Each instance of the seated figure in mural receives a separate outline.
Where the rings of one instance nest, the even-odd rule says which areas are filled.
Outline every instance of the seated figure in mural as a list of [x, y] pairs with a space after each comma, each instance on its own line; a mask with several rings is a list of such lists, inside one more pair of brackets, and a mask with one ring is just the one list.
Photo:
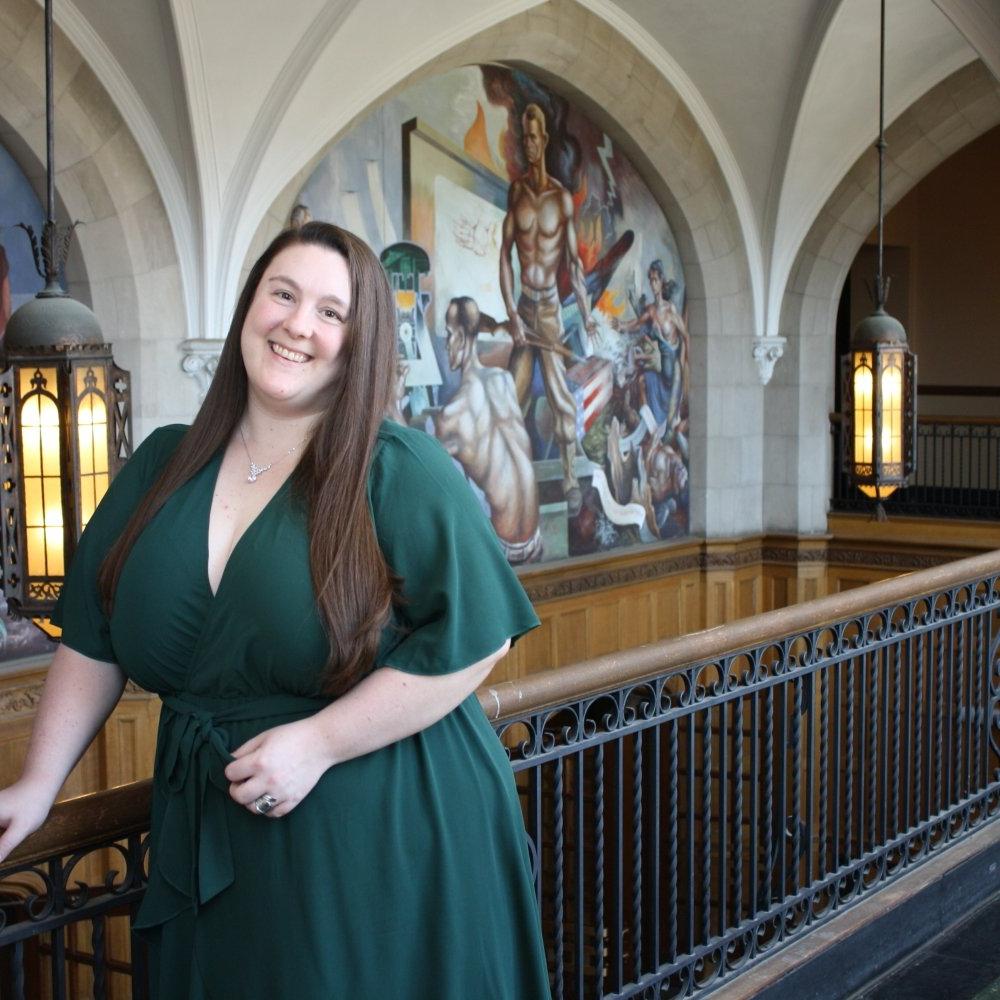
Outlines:
[[675, 517], [679, 509], [679, 502], [688, 483], [688, 471], [681, 453], [666, 440], [658, 440], [645, 453], [645, 481], [641, 496], [633, 498], [645, 507], [647, 527], [654, 535], [662, 539], [674, 537], [685, 532], [687, 525]]
[[658, 259], [649, 264], [648, 277], [652, 292], [652, 302], [633, 320], [627, 323], [612, 321], [616, 329], [628, 333], [642, 331], [646, 334], [635, 347], [635, 361], [642, 373], [645, 400], [658, 423], [665, 423], [668, 428], [674, 428], [681, 418], [681, 402], [684, 395], [690, 344], [686, 324], [670, 299], [677, 285], [673, 280], [666, 280], [663, 263]]
[[531, 447], [511, 374], [506, 369], [481, 364], [475, 351], [478, 332], [506, 331], [506, 324], [497, 324], [493, 318], [481, 313], [475, 301], [465, 296], [452, 299], [446, 312], [447, 348], [451, 369], [462, 372], [460, 385], [451, 400], [442, 408], [429, 411], [437, 437], [484, 494], [490, 507], [490, 519], [510, 564], [538, 561], [542, 554], [542, 538], [539, 523], [537, 486], [531, 456]]
[[[557, 276], [561, 262], [568, 267], [572, 286], [587, 333], [594, 335], [598, 329], [591, 315], [577, 243], [572, 196], [566, 188], [546, 171], [545, 152], [548, 138], [544, 113], [537, 104], [529, 104], [522, 115], [523, 149], [529, 170], [510, 185], [500, 253], [500, 288], [508, 313], [510, 334], [515, 344], [509, 363], [522, 409], [528, 401], [536, 355], [554, 420], [564, 471], [563, 488], [570, 516], [580, 511], [582, 496], [574, 468], [577, 444], [575, 399], [567, 385], [561, 348], [563, 331]], [[515, 303], [512, 251], [515, 246], [520, 267], [520, 299]]]

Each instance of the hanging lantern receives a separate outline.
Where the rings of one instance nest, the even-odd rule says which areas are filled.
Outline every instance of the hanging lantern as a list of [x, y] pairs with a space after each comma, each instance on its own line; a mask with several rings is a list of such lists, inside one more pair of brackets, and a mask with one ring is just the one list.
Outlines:
[[131, 453], [129, 374], [117, 366], [92, 310], [66, 295], [58, 278], [74, 227], [58, 227], [53, 220], [54, 196], [52, 122], [52, 0], [46, 1], [46, 84], [48, 159], [48, 216], [39, 242], [30, 226], [21, 225], [30, 239], [38, 272], [46, 282], [45, 289], [11, 315], [3, 340], [3, 370], [0, 374], [0, 539], [2, 543], [3, 587], [10, 613], [28, 617], [54, 639], [61, 633], [49, 620], [77, 541], [116, 473]]
[[3, 544], [3, 583], [9, 611], [29, 618], [54, 638], [60, 631], [47, 620], [60, 592], [65, 571], [80, 536], [114, 476], [130, 454], [129, 375], [114, 363], [110, 346], [98, 341], [24, 346], [22, 336], [33, 319], [46, 331], [58, 326], [58, 311], [89, 314], [94, 330], [97, 322], [85, 307], [67, 298], [52, 298], [45, 308], [23, 318], [23, 310], [44, 300], [37, 299], [14, 314], [6, 334], [5, 369], [0, 376], [0, 532]]
[[878, 240], [877, 269], [872, 294], [875, 304], [875, 311], [859, 323], [852, 334], [849, 352], [841, 358], [843, 471], [864, 494], [877, 501], [876, 516], [885, 517], [881, 502], [906, 483], [915, 470], [916, 440], [916, 357], [909, 349], [905, 330], [900, 322], [884, 310], [891, 280], [884, 275], [884, 192], [885, 0], [881, 2], [880, 36], [879, 136], [876, 145], [878, 156]]
[[844, 450], [844, 471], [866, 496], [881, 501], [906, 484], [913, 472], [916, 449], [916, 356], [909, 350], [904, 328], [880, 306], [859, 324], [852, 334], [850, 351], [842, 357], [842, 383]]

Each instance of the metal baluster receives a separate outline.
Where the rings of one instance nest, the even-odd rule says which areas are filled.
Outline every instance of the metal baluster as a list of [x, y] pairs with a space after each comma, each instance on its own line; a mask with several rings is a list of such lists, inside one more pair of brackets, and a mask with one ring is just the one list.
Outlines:
[[913, 638], [917, 648], [917, 676], [913, 686], [914, 696], [911, 701], [913, 718], [913, 779], [911, 783], [911, 800], [913, 804], [908, 827], [911, 829], [924, 818], [923, 805], [924, 780], [923, 776], [924, 756], [924, 710], [928, 700], [924, 696], [924, 646], [927, 637], [925, 632]]
[[959, 625], [963, 683], [965, 687], [965, 739], [963, 775], [964, 779], [964, 796], [970, 795], [973, 790], [973, 767], [972, 762], [974, 733], [976, 725], [976, 706], [974, 702], [975, 693], [974, 680], [972, 627], [973, 623], [971, 619], [963, 619]]
[[940, 812], [943, 807], [943, 746], [945, 676], [944, 665], [944, 630], [939, 627], [933, 634], [936, 641], [936, 661], [935, 748], [935, 782], [936, 794], [934, 808], [934, 812]]
[[585, 830], [585, 754], [582, 750], [575, 753], [574, 808], [573, 819], [574, 825], [575, 907], [574, 933], [575, 947], [574, 976], [575, 982], [574, 999], [585, 997], [586, 944], [585, 929], [587, 925], [586, 913]]
[[668, 925], [669, 941], [667, 961], [675, 961], [678, 955], [679, 920], [678, 883], [679, 876], [678, 867], [678, 839], [679, 827], [678, 816], [679, 794], [679, 733], [680, 719], [674, 719], [670, 724], [670, 734], [668, 747], [669, 757], [669, 830], [668, 853], [669, 889], [669, 921]]
[[[806, 885], [813, 884], [814, 863], [817, 859], [817, 852], [813, 849], [816, 793], [815, 775], [816, 769], [816, 749], [815, 688], [816, 682], [821, 676], [817, 673], [811, 673], [803, 682], [803, 697], [805, 701], [805, 711], [807, 720], [806, 739], [806, 768], [805, 823], [806, 835], [805, 848], [806, 852], [805, 881]], [[817, 876], [825, 873], [821, 867], [816, 873]]]
[[846, 738], [845, 796], [845, 840], [844, 861], [849, 862], [853, 859], [854, 777], [854, 753], [855, 713], [855, 672], [856, 658], [852, 658], [846, 662], [847, 672], [847, 701], [845, 726]]
[[[915, 638], [917, 653], [915, 692], [916, 699], [914, 712], [915, 728], [913, 759], [914, 774], [912, 786], [913, 810], [910, 824], [910, 828], [925, 818], [925, 802], [929, 802], [929, 795], [924, 794], [923, 771], [924, 750], [923, 739], [924, 734], [925, 688], [924, 663], [927, 633], [922, 633]], [[928, 707], [929, 713], [929, 699], [926, 699]]]
[[768, 687], [765, 693], [765, 707], [764, 760], [763, 792], [764, 796], [763, 808], [764, 834], [764, 868], [766, 880], [766, 893], [762, 905], [758, 902], [758, 909], [769, 906], [773, 898], [773, 861], [774, 857], [773, 844], [773, 807], [774, 703], [774, 687]]
[[[775, 756], [777, 783], [775, 791], [775, 830], [777, 854], [775, 868], [777, 900], [782, 901], [788, 896], [788, 873], [789, 869], [787, 825], [788, 813], [787, 803], [788, 793], [787, 783], [788, 773], [788, 739], [787, 735], [788, 713], [788, 683], [784, 682], [771, 690], [775, 692], [775, 702], [780, 697], [780, 706], [776, 713]], [[787, 665], [787, 646], [781, 654]]]
[[829, 779], [829, 743], [831, 738], [829, 711], [829, 689], [832, 681], [830, 671], [826, 670], [820, 676], [820, 727], [819, 806], [819, 876], [836, 868], [836, 859], [831, 866], [828, 854], [829, 832], [828, 828], [830, 784]]
[[553, 840], [554, 862], [554, 923], [555, 943], [554, 948], [555, 970], [555, 1000], [564, 1000], [564, 958], [565, 904], [564, 881], [565, 850], [564, 807], [564, 757], [557, 757], [553, 763], [554, 768], [553, 789]]
[[633, 794], [632, 828], [633, 850], [632, 883], [632, 914], [633, 964], [634, 980], [638, 980], [642, 974], [643, 909], [642, 905], [643, 889], [643, 731], [638, 731], [635, 737], [632, 780]]
[[594, 919], [595, 947], [595, 997], [599, 1000], [604, 996], [604, 980], [606, 972], [605, 954], [604, 865], [605, 838], [604, 793], [604, 743], [597, 745], [595, 752], [594, 791], [594, 836], [595, 848], [594, 871], [594, 903], [595, 915]]
[[955, 741], [954, 760], [954, 789], [950, 802], [954, 803], [965, 797], [966, 790], [963, 784], [964, 738], [966, 727], [964, 635], [964, 622], [952, 622], [951, 628], [953, 671], [956, 689], [953, 700], [954, 737]]
[[750, 695], [750, 722], [749, 733], [750, 755], [750, 778], [749, 795], [750, 805], [749, 828], [749, 848], [748, 852], [750, 884], [749, 903], [749, 915], [753, 914], [760, 908], [759, 903], [760, 894], [759, 841], [758, 834], [760, 822], [760, 813], [759, 809], [761, 784], [760, 777], [759, 706], [760, 694], [755, 691]]
[[729, 743], [729, 703], [724, 703], [718, 709], [719, 723], [718, 754], [719, 758], [718, 797], [719, 808], [718, 827], [719, 891], [717, 928], [720, 936], [724, 934], [728, 926], [729, 904], [728, 894], [729, 878], [728, 868], [729, 848], [729, 794], [728, 771]]
[[686, 784], [687, 846], [686, 869], [687, 881], [686, 905], [687, 915], [686, 926], [687, 936], [685, 948], [688, 953], [694, 950], [696, 939], [695, 935], [696, 903], [695, 887], [696, 847], [696, 807], [695, 803], [696, 787], [696, 713], [685, 718], [687, 736], [686, 743]]
[[[879, 650], [866, 654], [862, 660], [862, 677], [868, 684], [861, 683], [861, 712], [859, 718], [861, 729], [861, 745], [858, 750], [858, 853], [863, 854], [866, 846], [875, 846], [875, 818], [876, 774], [878, 766], [878, 744], [876, 722], [878, 691], [878, 664]], [[862, 779], [860, 768], [868, 763], [868, 774]], [[868, 818], [867, 841], [865, 837], [865, 814]], [[867, 723], [867, 734], [864, 729]]]
[[743, 759], [743, 708], [744, 698], [739, 698], [733, 704], [733, 744], [734, 794], [733, 837], [733, 852], [735, 861], [733, 876], [733, 913], [732, 922], [733, 926], [738, 925], [742, 917], [743, 875], [743, 784], [744, 780]]
[[707, 943], [711, 936], [711, 885], [712, 799], [712, 732], [711, 707], [704, 711], [704, 720], [702, 734], [702, 813], [701, 820], [702, 836], [701, 939], [702, 943]]
[[[148, 955], [145, 943], [132, 929], [130, 936], [132, 995], [133, 1000], [146, 1000], [150, 993], [148, 961]], [[133, 836], [129, 841], [130, 856], [137, 857], [139, 853], [139, 836]], [[130, 930], [134, 925], [135, 918], [139, 907], [138, 902], [130, 908]]]
[[105, 943], [105, 918], [101, 916], [92, 920], [92, 933], [91, 940], [94, 959], [93, 986], [93, 994], [94, 1000], [106, 1000], [106, 966]]
[[529, 788], [528, 795], [530, 823], [528, 824], [530, 837], [534, 845], [536, 861], [535, 878], [535, 888], [539, 914], [544, 912], [544, 903], [542, 887], [542, 866], [544, 821], [542, 813], [544, 796], [542, 786], [543, 775], [541, 767], [536, 765], [529, 771]]
[[12, 982], [13, 1000], [25, 1000], [24, 950], [24, 941], [16, 941], [11, 948]]
[[946, 658], [944, 663], [946, 692], [945, 711], [946, 709], [945, 723], [946, 733], [943, 745], [943, 758], [945, 794], [941, 807], [947, 809], [955, 800], [955, 790], [956, 778], [955, 771], [957, 714], [955, 660], [954, 621], [949, 621], [942, 631], [942, 642], [947, 642]]
[[841, 763], [844, 759], [842, 744], [842, 662], [838, 661], [834, 666], [832, 710], [833, 714], [831, 735], [834, 751], [832, 762], [833, 805], [832, 812], [833, 822], [832, 861], [830, 871], [838, 871], [844, 856], [841, 849], [841, 782], [842, 770]]
[[[882, 669], [882, 703], [881, 707], [882, 727], [882, 794], [878, 797], [882, 812], [882, 828], [878, 843], [883, 844], [889, 839], [889, 810], [890, 758], [893, 745], [899, 748], [899, 732], [895, 735], [893, 744], [889, 743], [889, 675], [892, 671], [893, 655], [899, 656], [899, 639], [890, 646], [886, 646], [883, 653]], [[875, 840], [873, 836], [872, 841], [874, 847]]]
[[661, 737], [662, 725], [654, 726], [651, 733], [652, 749], [651, 757], [652, 771], [650, 778], [650, 789], [652, 800], [652, 805], [649, 811], [650, 821], [650, 844], [652, 848], [652, 870], [650, 882], [652, 894], [652, 901], [650, 907], [650, 939], [652, 947], [652, 968], [657, 968], [662, 964], [661, 935], [661, 900], [660, 896], [661, 876]]
[[794, 696], [791, 743], [791, 751], [793, 762], [792, 787], [792, 813], [793, 831], [792, 854], [793, 883], [792, 891], [797, 892], [800, 885], [801, 814], [801, 728], [802, 706], [802, 676], [796, 676], [794, 683]]
[[984, 697], [984, 680], [988, 686], [988, 680], [985, 676], [988, 669], [987, 649], [984, 640], [984, 615], [981, 611], [975, 618], [976, 632], [976, 710], [977, 732], [976, 765], [976, 790], [981, 791], [984, 786], [984, 774], [986, 763], [986, 752], [988, 745], [988, 707]]
[[53, 1000], [66, 1000], [67, 994], [67, 988], [65, 934], [65, 928], [61, 927], [50, 932], [51, 951], [50, 962], [53, 992]]
[[[896, 647], [896, 681], [895, 714], [893, 718], [893, 725], [895, 732], [893, 745], [892, 797], [893, 803], [892, 824], [892, 836], [898, 836], [900, 829], [909, 829], [910, 799], [912, 792], [910, 785], [913, 773], [911, 765], [913, 750], [913, 639], [911, 635], [906, 641], [906, 714], [903, 713], [903, 649], [902, 644]], [[900, 799], [900, 773], [904, 765], [900, 757], [902, 750], [901, 742], [904, 720], [906, 727], [906, 779], [902, 820], [899, 815]]]
[[623, 865], [624, 859], [624, 738], [614, 740], [615, 763], [613, 791], [614, 797], [614, 847], [611, 859], [613, 873], [612, 884], [612, 926], [609, 938], [610, 971], [613, 989], [619, 993], [624, 986], [623, 951], [624, 939], [623, 935], [624, 917], [623, 905], [624, 875]]

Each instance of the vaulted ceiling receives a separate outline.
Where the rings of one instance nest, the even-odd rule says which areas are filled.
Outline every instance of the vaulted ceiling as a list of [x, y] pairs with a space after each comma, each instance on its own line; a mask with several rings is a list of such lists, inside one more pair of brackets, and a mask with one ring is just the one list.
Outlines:
[[[776, 333], [780, 300], [796, 254], [818, 211], [876, 134], [878, 6], [873, 0], [632, 0], [437, 0], [411, 4], [374, 0], [56, 0], [56, 22], [97, 75], [133, 132], [160, 189], [178, 247], [192, 337], [219, 331], [258, 222], [280, 192], [347, 126], [385, 94], [464, 41], [528, 10], [563, 18], [575, 2], [605, 22], [657, 68], [676, 89], [711, 146], [737, 207], [747, 253], [758, 334]], [[995, 0], [888, 0], [887, 108], [890, 122], [950, 74], [978, 58], [1000, 75], [1000, 4]], [[1, 8], [35, 0], [0, 0]]]

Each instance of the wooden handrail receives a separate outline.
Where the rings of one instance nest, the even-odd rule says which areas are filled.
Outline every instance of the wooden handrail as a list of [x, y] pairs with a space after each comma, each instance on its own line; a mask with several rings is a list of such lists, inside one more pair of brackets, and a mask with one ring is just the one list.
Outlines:
[[23, 841], [4, 863], [4, 867], [14, 864], [33, 863], [55, 855], [84, 850], [148, 830], [152, 793], [152, 780], [145, 779], [82, 795], [56, 803], [43, 826]]
[[[1000, 426], [1000, 418], [979, 416], [931, 415], [917, 415], [917, 423], [926, 425], [931, 424], [989, 426]], [[829, 417], [831, 424], [838, 424], [842, 422], [842, 414], [835, 412], [830, 412]]]
[[[563, 702], [593, 695], [704, 660], [712, 660], [732, 652], [821, 627], [835, 621], [852, 618], [881, 608], [1000, 573], [1000, 549], [864, 586], [682, 636], [599, 657], [484, 688], [477, 693], [486, 715], [494, 722]], [[56, 805], [43, 827], [24, 841], [4, 865], [34, 862], [61, 852], [82, 850], [148, 829], [152, 782], [148, 779], [69, 799]]]
[[492, 722], [612, 689], [704, 660], [711, 660], [726, 654], [870, 612], [878, 608], [992, 575], [1000, 575], [1000, 549], [889, 579], [678, 637], [598, 657], [479, 690], [480, 701]]

